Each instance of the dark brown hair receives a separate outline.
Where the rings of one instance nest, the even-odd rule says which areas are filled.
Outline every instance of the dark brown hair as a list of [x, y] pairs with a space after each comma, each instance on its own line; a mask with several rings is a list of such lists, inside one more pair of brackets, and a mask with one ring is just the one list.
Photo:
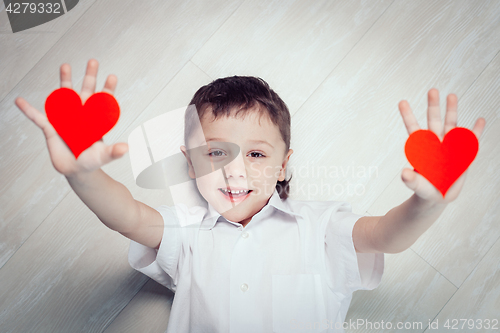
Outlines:
[[[257, 104], [261, 105], [260, 111], [268, 115], [274, 125], [278, 127], [283, 140], [286, 146], [285, 155], [290, 147], [291, 119], [288, 107], [280, 97], [269, 86], [263, 79], [250, 76], [232, 76], [218, 79], [202, 87], [196, 92], [189, 105], [196, 108], [197, 113], [191, 112], [186, 112], [184, 138], [187, 147], [187, 139], [191, 133], [195, 123], [193, 117], [197, 116], [201, 120], [207, 110], [210, 109], [215, 119], [219, 116], [230, 116], [232, 108], [238, 108], [235, 115], [253, 108]], [[278, 181], [276, 187], [281, 199], [287, 199], [289, 192], [289, 185], [291, 176], [288, 180]]]

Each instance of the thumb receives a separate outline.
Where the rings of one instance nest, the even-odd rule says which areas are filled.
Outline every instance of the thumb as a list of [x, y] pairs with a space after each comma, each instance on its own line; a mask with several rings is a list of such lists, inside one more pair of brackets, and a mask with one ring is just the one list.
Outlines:
[[413, 170], [408, 168], [404, 168], [402, 172], [402, 173], [401, 177], [406, 186], [410, 188], [411, 190], [416, 191], [418, 184], [418, 180], [417, 173]]
[[120, 158], [128, 152], [128, 144], [126, 143], [117, 143], [112, 146], [111, 157], [113, 160], [116, 159]]

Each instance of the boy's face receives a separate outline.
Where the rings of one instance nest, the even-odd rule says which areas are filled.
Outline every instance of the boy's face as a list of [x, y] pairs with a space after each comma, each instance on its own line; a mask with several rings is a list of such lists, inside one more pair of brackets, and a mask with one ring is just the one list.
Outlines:
[[[183, 145], [181, 149], [188, 160], [190, 178], [196, 178], [197, 186], [202, 196], [222, 215], [228, 220], [246, 225], [254, 215], [264, 207], [273, 193], [277, 182], [285, 179], [285, 169], [293, 149], [285, 153], [286, 145], [282, 138], [278, 127], [274, 125], [266, 114], [260, 116], [257, 107], [246, 111], [244, 118], [240, 113], [236, 119], [233, 109], [229, 117], [221, 116], [215, 120], [209, 109], [201, 120], [202, 133], [193, 133], [190, 140], [190, 147], [202, 147], [188, 151]], [[241, 191], [233, 194], [228, 191]]]

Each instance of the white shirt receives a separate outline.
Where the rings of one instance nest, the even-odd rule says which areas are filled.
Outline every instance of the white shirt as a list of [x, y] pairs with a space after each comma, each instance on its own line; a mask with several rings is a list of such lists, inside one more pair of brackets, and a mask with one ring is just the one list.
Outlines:
[[211, 206], [186, 208], [183, 204], [172, 207], [164, 205], [157, 208], [164, 220], [164, 234], [158, 251], [132, 241], [129, 250], [129, 263], [134, 268], [175, 292], [167, 333], [202, 332], [232, 333], [259, 332], [323, 332], [344, 332], [342, 326], [354, 291], [362, 289], [369, 290], [376, 288], [380, 283], [384, 268], [384, 253], [356, 253], [353, 245], [352, 232], [354, 224], [361, 216], [352, 213], [350, 203], [334, 201], [298, 201], [290, 199], [281, 200], [276, 189], [267, 205], [255, 215], [244, 229], [239, 223], [228, 221]]

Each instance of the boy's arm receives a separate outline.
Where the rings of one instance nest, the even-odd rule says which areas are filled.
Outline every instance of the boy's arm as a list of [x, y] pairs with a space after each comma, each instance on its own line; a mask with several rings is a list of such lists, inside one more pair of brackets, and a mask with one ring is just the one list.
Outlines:
[[134, 199], [128, 189], [122, 184], [114, 180], [101, 169], [98, 169], [89, 173], [78, 174], [66, 177], [71, 187], [83, 202], [95, 213], [102, 223], [111, 229], [120, 233], [126, 237], [139, 243], [152, 248], [158, 248], [162, 238], [163, 232], [163, 218], [159, 212], [147, 205]]
[[357, 252], [387, 253], [398, 253], [403, 251], [410, 247], [437, 219], [445, 208], [447, 203], [439, 204], [427, 201], [413, 194], [410, 198], [400, 205], [392, 209], [384, 216], [366, 216], [359, 219], [355, 224], [353, 230], [353, 240], [355, 248]]
[[[102, 166], [123, 156], [128, 150], [128, 145], [124, 143], [117, 143], [113, 145], [105, 145], [102, 139], [96, 142], [80, 154], [77, 159], [56, 131], [45, 115], [32, 106], [20, 96], [15, 102], [21, 111], [42, 130], [45, 136], [52, 164], [57, 171], [65, 176], [73, 189], [81, 199], [98, 217], [108, 227], [121, 233], [127, 237], [137, 242], [153, 248], [157, 248], [162, 238], [163, 220], [159, 212], [148, 206], [133, 199], [131, 194], [125, 186], [115, 181], [101, 170]], [[98, 67], [98, 62], [92, 58], [88, 63], [86, 72], [83, 82], [80, 97], [83, 104], [95, 92]], [[68, 64], [63, 64], [60, 68], [61, 87], [72, 89], [71, 68]], [[109, 75], [105, 83], [103, 92], [114, 94], [118, 79], [113, 75]], [[67, 112], [73, 112], [70, 108]]]
[[[415, 192], [407, 201], [392, 209], [385, 216], [362, 217], [355, 223], [352, 236], [356, 252], [376, 252], [394, 253], [401, 252], [410, 247], [438, 218], [448, 203], [456, 199], [459, 194], [464, 183], [467, 171], [463, 173], [448, 190], [444, 198], [438, 190], [425, 178], [413, 170], [405, 168], [402, 174], [402, 179], [406, 185]], [[439, 105], [439, 93], [437, 89], [431, 89], [428, 93], [428, 108], [427, 112], [428, 128], [437, 135], [441, 142], [446, 133], [457, 126], [457, 97], [453, 94], [448, 95], [444, 127], [441, 123], [441, 115]], [[420, 129], [417, 121], [411, 109], [406, 101], [400, 101], [399, 107], [403, 120], [409, 134]], [[478, 118], [472, 130], [479, 140], [485, 125], [485, 118]]]

